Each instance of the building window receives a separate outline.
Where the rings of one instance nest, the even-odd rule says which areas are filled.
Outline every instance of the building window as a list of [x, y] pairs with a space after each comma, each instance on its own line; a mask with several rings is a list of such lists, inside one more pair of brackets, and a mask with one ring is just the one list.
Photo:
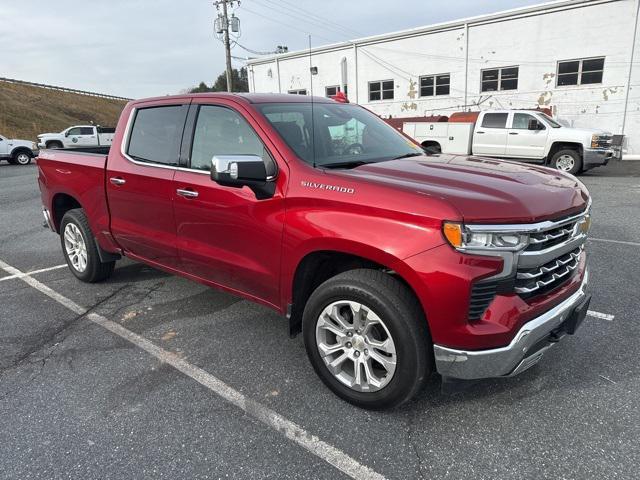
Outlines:
[[516, 90], [518, 86], [518, 80], [519, 66], [514, 66], [512, 67], [507, 67], [483, 70], [482, 72], [481, 91], [484, 92], [508, 90]]
[[369, 82], [369, 101], [384, 100], [394, 99], [394, 80], [385, 80], [383, 81], [379, 81]]
[[602, 83], [603, 77], [604, 61], [604, 57], [599, 58], [594, 58], [565, 61], [558, 62], [557, 79], [556, 86], [582, 85], [585, 84], [598, 84]]
[[438, 75], [423, 76], [419, 78], [420, 86], [420, 97], [439, 95], [449, 95], [450, 91], [450, 74], [444, 74]]
[[289, 94], [303, 95], [307, 95], [307, 90], [305, 89], [299, 89], [295, 90], [289, 90], [288, 93]]
[[329, 87], [325, 87], [325, 93], [326, 97], [328, 97], [335, 96], [339, 91], [340, 93], [340, 86], [327, 86]]

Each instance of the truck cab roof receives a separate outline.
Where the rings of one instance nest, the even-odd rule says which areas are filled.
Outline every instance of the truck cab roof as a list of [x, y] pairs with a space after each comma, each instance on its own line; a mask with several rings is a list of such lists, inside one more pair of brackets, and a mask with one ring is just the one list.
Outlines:
[[133, 104], [172, 99], [172, 98], [181, 99], [210, 98], [230, 99], [244, 102], [252, 104], [269, 103], [309, 103], [313, 97], [313, 103], [337, 103], [329, 98], [317, 96], [301, 95], [274, 93], [248, 93], [210, 92], [208, 93], [198, 93], [147, 98], [133, 101]]

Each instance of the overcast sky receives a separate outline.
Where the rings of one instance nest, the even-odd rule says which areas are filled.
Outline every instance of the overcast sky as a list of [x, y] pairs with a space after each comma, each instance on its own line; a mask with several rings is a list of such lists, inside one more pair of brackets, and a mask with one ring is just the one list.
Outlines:
[[[0, 76], [136, 98], [177, 93], [202, 81], [210, 84], [224, 68], [223, 44], [213, 36], [213, 20], [217, 11], [210, 0], [54, 0], [0, 0]], [[241, 20], [240, 44], [256, 51], [271, 51], [278, 45], [287, 45], [291, 51], [306, 48], [311, 33], [313, 46], [414, 27], [539, 3], [535, 0], [368, 0], [243, 0], [240, 7], [232, 9]], [[251, 55], [236, 45], [231, 54], [242, 58]], [[242, 66], [243, 62], [234, 59], [234, 66]]]

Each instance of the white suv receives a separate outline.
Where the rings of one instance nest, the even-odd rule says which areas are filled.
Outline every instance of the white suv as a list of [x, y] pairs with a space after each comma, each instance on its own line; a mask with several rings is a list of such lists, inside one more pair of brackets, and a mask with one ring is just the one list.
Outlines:
[[9, 139], [0, 134], [0, 160], [7, 160], [10, 164], [28, 165], [35, 156], [37, 156], [36, 143], [27, 140]]

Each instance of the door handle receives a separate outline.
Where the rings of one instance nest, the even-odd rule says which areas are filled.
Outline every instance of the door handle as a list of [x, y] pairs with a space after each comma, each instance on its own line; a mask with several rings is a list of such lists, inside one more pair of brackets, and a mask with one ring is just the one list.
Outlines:
[[186, 198], [197, 198], [198, 196], [198, 192], [193, 190], [185, 189], [177, 189], [176, 192], [177, 194]]
[[476, 134], [483, 134], [486, 132], [482, 131], [477, 131]]
[[509, 135], [518, 135], [518, 132], [509, 132]]
[[126, 180], [120, 177], [111, 177], [110, 179], [110, 183], [112, 183], [114, 185], [122, 185], [126, 183]]

